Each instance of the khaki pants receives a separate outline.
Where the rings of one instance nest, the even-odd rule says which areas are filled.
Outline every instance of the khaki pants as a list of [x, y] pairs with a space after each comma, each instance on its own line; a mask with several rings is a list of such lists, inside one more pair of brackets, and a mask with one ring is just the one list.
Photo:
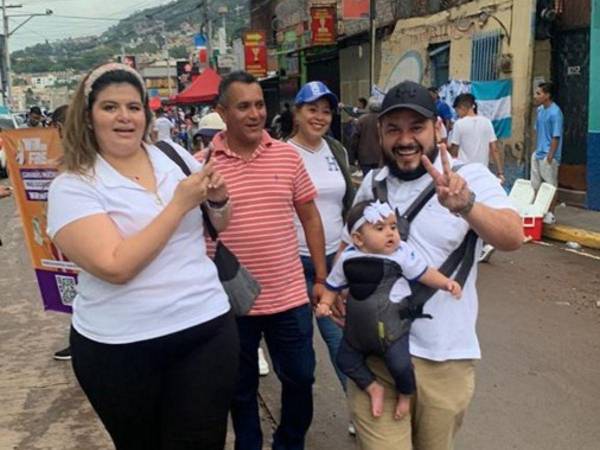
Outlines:
[[393, 381], [382, 360], [378, 358], [370, 357], [367, 363], [385, 389], [384, 414], [377, 419], [371, 416], [369, 396], [352, 382], [348, 383], [348, 394], [349, 408], [356, 427], [358, 448], [364, 450], [453, 450], [455, 435], [462, 423], [463, 417], [473, 395], [475, 380], [473, 360], [457, 360], [445, 362], [438, 362], [412, 357], [417, 383], [417, 390], [411, 401], [411, 412], [409, 416], [400, 421], [394, 420], [393, 415], [395, 409], [397, 398]]

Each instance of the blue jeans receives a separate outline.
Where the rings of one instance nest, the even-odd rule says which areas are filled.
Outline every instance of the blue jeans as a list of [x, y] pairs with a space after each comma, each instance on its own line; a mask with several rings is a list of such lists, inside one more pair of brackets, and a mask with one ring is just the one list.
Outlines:
[[313, 409], [312, 386], [314, 382], [315, 356], [312, 340], [313, 336], [312, 311], [310, 305], [306, 304], [280, 313], [262, 316], [246, 316], [237, 318], [240, 341], [240, 365], [239, 378], [231, 410], [235, 436], [235, 450], [261, 450], [263, 439], [261, 431], [257, 397], [259, 381], [257, 352], [260, 340], [263, 333], [274, 368], [282, 386], [281, 401], [281, 421], [274, 435], [273, 450], [304, 450], [305, 435], [312, 421]]
[[[346, 377], [338, 367], [336, 360], [343, 334], [342, 330], [330, 317], [322, 317], [316, 319], [317, 324], [320, 334], [327, 346], [331, 362], [334, 368], [343, 390], [346, 391]], [[315, 271], [313, 263], [311, 258], [307, 256], [301, 256], [309, 297], [311, 297], [314, 283]], [[331, 254], [326, 257], [327, 267], [328, 272], [331, 271], [335, 254]]]

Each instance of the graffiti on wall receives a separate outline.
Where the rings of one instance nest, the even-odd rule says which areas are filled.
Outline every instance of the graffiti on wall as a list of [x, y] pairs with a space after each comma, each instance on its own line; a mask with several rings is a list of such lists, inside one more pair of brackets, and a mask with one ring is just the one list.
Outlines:
[[421, 83], [423, 79], [424, 63], [421, 55], [417, 51], [411, 50], [402, 55], [400, 59], [391, 72], [385, 84], [385, 89], [386, 91], [400, 82], [407, 80]]

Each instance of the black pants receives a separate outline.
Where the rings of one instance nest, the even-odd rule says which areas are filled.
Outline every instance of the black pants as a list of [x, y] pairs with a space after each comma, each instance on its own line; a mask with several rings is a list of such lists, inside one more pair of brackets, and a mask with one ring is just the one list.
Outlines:
[[[405, 395], [409, 395], [413, 394], [416, 388], [415, 378], [409, 350], [409, 333], [406, 333], [395, 341], [388, 347], [383, 356], [386, 365], [395, 383], [398, 392]], [[364, 390], [375, 380], [375, 376], [366, 364], [366, 358], [368, 355], [357, 350], [350, 346], [347, 340], [343, 338], [338, 351], [337, 362], [339, 369], [356, 383], [358, 387]]]
[[237, 378], [239, 346], [237, 327], [231, 312], [203, 324], [162, 337], [128, 344], [115, 345], [99, 343], [86, 338], [72, 328], [70, 340], [74, 372], [83, 390], [112, 438], [117, 450], [219, 450], [224, 448], [227, 428], [227, 417]]

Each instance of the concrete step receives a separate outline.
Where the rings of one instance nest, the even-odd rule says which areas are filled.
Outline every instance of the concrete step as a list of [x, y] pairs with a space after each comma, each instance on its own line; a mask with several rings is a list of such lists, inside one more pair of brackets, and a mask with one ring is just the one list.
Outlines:
[[585, 207], [586, 201], [586, 191], [566, 189], [567, 188], [558, 188], [558, 199], [559, 203], [563, 202], [570, 206]]

